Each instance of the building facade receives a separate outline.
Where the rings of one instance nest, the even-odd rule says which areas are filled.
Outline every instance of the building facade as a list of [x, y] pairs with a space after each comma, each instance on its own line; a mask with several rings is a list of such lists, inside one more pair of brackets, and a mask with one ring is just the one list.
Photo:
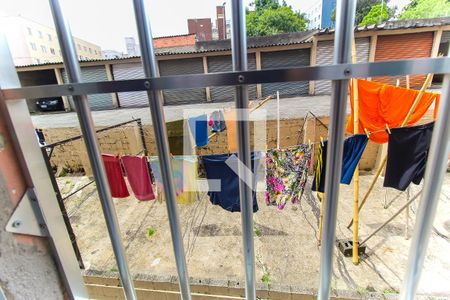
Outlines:
[[103, 59], [107, 59], [122, 58], [128, 56], [122, 52], [121, 52], [114, 50], [102, 50], [102, 57]]
[[336, 0], [320, 0], [314, 4], [311, 8], [306, 11], [306, 14], [309, 21], [308, 27], [311, 29], [334, 28], [333, 14], [335, 13], [336, 4]]
[[[1, 25], [5, 30], [6, 36], [14, 61], [15, 65], [23, 65], [49, 63], [62, 61], [61, 53], [55, 29], [19, 16], [8, 16], [2, 18]], [[74, 36], [75, 45], [79, 60], [101, 59], [102, 57], [100, 46], [86, 41]]]
[[220, 40], [227, 39], [227, 33], [226, 26], [227, 28], [225, 11], [225, 6], [216, 6], [216, 26], [218, 34], [218, 39]]
[[311, 8], [306, 11], [306, 15], [309, 21], [308, 26], [309, 29], [320, 29], [321, 27], [322, 6], [322, 1], [321, 1], [314, 3]]
[[188, 24], [188, 30], [189, 34], [195, 34], [196, 36], [196, 40], [199, 41], [207, 41], [212, 40], [212, 23], [210, 18], [205, 18], [201, 19], [189, 19], [187, 20]]

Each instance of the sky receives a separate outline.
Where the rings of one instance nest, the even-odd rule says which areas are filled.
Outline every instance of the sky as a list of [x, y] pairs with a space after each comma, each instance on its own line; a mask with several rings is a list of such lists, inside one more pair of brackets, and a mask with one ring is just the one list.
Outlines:
[[[98, 45], [104, 50], [109, 49], [126, 52], [124, 37], [132, 36], [137, 38], [137, 33], [133, 11], [132, 0], [60, 0], [64, 15], [68, 19], [73, 35]], [[225, 2], [226, 12], [226, 18], [230, 19], [230, 0], [147, 0], [152, 29], [154, 37], [183, 34], [187, 33], [187, 18], [211, 18], [215, 24], [215, 7]], [[52, 19], [48, 0], [3, 0], [0, 9], [0, 15], [19, 15], [48, 26], [53, 27]], [[317, 2], [309, 0], [286, 0], [296, 10], [305, 11]], [[390, 5], [404, 6], [410, 0], [391, 0]], [[244, 0], [247, 7], [252, 0]]]

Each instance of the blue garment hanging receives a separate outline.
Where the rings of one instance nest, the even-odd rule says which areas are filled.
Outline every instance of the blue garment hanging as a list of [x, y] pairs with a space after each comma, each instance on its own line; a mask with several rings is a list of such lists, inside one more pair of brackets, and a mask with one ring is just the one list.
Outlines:
[[208, 123], [207, 116], [208, 115], [204, 114], [199, 116], [193, 117], [188, 120], [190, 130], [195, 141], [196, 146], [202, 147], [208, 144]]
[[[341, 178], [340, 183], [349, 185], [351, 181], [356, 167], [359, 162], [362, 155], [368, 142], [368, 137], [364, 134], [357, 134], [353, 136], [348, 138], [344, 142], [343, 154], [342, 167]], [[324, 192], [325, 183], [325, 179], [327, 150], [327, 145], [328, 141], [324, 141], [323, 145], [319, 151], [321, 155], [322, 164], [320, 170], [316, 170], [316, 172], [320, 172], [318, 187], [316, 181], [316, 176], [314, 176], [312, 187], [312, 191]]]
[[[211, 203], [222, 207], [222, 208], [231, 212], [240, 212], [239, 176], [226, 164], [227, 159], [233, 155], [235, 155], [234, 160], [228, 161], [237, 167], [237, 155], [235, 154], [230, 155], [226, 154], [216, 154], [214, 155], [207, 155], [202, 157], [202, 162], [206, 171], [206, 178], [211, 181], [208, 182], [209, 189], [208, 193]], [[259, 211], [256, 196], [257, 172], [260, 155], [259, 153], [252, 153], [251, 156], [253, 177], [252, 175], [253, 192], [252, 190], [253, 206], [253, 212]], [[213, 181], [216, 180], [220, 180], [220, 184], [216, 187], [220, 187], [220, 191], [212, 191]]]

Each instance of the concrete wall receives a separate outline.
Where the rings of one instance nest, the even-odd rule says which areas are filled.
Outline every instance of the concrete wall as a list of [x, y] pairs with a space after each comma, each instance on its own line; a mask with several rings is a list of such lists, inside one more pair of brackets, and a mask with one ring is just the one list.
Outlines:
[[[236, 281], [190, 278], [192, 299], [197, 300], [230, 300], [245, 299], [245, 283]], [[175, 278], [169, 276], [165, 277], [146, 276], [139, 274], [134, 282], [138, 298], [143, 299], [155, 300], [164, 299], [170, 300], [180, 299], [179, 286]], [[124, 299], [123, 290], [117, 274], [94, 274], [88, 273], [84, 278], [90, 297], [97, 299]], [[256, 295], [258, 299], [285, 300], [312, 300], [317, 298], [315, 289], [304, 289], [294, 286], [279, 284], [268, 284], [256, 283]], [[395, 299], [397, 295], [388, 295], [376, 293], [367, 293], [363, 296], [357, 292], [338, 290], [332, 290], [330, 295], [333, 300], [361, 299], [386, 300]]]
[[[142, 151], [143, 148], [139, 131], [137, 127], [128, 125], [127, 127], [114, 129], [100, 133], [99, 136], [101, 151], [105, 153], [121, 155], [128, 154], [136, 154]], [[305, 126], [304, 132], [300, 132], [304, 121], [303, 119], [280, 120], [280, 146], [284, 147], [297, 145], [300, 143], [315, 143], [319, 142], [321, 136], [326, 138], [327, 134], [326, 128], [319, 123], [309, 119]], [[72, 171], [85, 171], [88, 175], [92, 174], [84, 144], [81, 139], [61, 146], [56, 147], [51, 160], [52, 166], [56, 167], [60, 166]], [[228, 153], [227, 138], [227, 130], [211, 138], [207, 146], [197, 150], [199, 155], [224, 153]], [[48, 144], [81, 134], [78, 128], [50, 128], [43, 130]], [[361, 159], [360, 168], [364, 170], [371, 170], [375, 165], [378, 153], [379, 145], [371, 142], [370, 141]], [[144, 125], [144, 135], [149, 153], [149, 155], [156, 155], [156, 143], [152, 126]], [[268, 120], [266, 126], [267, 133], [266, 140], [269, 148], [276, 147], [276, 120]], [[177, 131], [169, 129], [169, 139], [182, 146], [182, 131]], [[253, 146], [253, 124], [251, 124], [251, 143]], [[328, 118], [322, 118], [323, 123], [328, 124]]]
[[4, 229], [9, 218], [25, 191], [26, 187], [25, 181], [15, 153], [10, 136], [7, 132], [4, 122], [4, 118], [0, 115], [0, 213], [0, 287], [4, 292], [8, 299], [63, 299], [63, 290], [55, 264], [49, 249], [47, 239], [23, 235], [17, 235], [6, 232]]

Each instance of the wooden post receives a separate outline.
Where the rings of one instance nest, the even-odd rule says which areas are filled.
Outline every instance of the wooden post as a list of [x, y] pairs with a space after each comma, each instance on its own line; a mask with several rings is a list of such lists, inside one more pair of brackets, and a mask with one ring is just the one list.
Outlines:
[[[358, 233], [359, 225], [359, 209], [358, 211], [359, 203], [359, 162], [355, 169], [353, 178], [354, 184], [354, 213], [353, 220], [354, 218], [353, 235], [353, 247], [352, 252], [353, 262], [356, 266], [359, 262], [358, 248], [359, 240], [359, 231]], [[358, 82], [354, 77], [351, 81], [351, 88], [353, 93], [353, 99], [349, 100], [354, 102], [353, 103], [354, 134], [357, 134], [359, 131], [359, 105]], [[353, 40], [352, 47], [352, 62], [356, 64], [356, 45], [355, 40]]]
[[321, 241], [323, 229], [323, 215], [325, 198], [323, 193], [317, 192], [317, 196], [321, 203], [320, 206], [320, 210], [319, 227], [319, 240], [318, 244], [321, 245]]
[[[261, 53], [260, 51], [256, 51], [255, 53], [256, 63], [256, 70], [261, 70]], [[262, 86], [261, 84], [257, 84], [256, 87], [257, 99], [262, 98]]]
[[[205, 74], [208, 74], [208, 67], [207, 56], [203, 56], [203, 69]], [[207, 87], [205, 88], [206, 92], [206, 98], [209, 103], [212, 99], [211, 98], [211, 94], [210, 87]]]
[[[64, 82], [61, 70], [62, 69], [56, 68], [55, 67], [54, 71], [57, 82], [57, 84], [64, 84]], [[70, 103], [67, 96], [62, 96], [63, 103], [64, 107], [64, 109], [66, 112], [70, 112], [71, 110], [71, 108]]]
[[[113, 76], [110, 64], [106, 64], [104, 65], [108, 81], [114, 81]], [[117, 93], [113, 92], [115, 93], [111, 93], [112, 99], [112, 104], [114, 108], [118, 108], [119, 106], [119, 102]]]
[[[313, 37], [312, 39], [312, 43], [310, 59], [310, 66], [315, 66], [317, 63], [317, 46], [318, 42], [317, 41], [317, 37]], [[309, 81], [309, 95], [315, 95], [315, 82], [316, 81], [313, 80]]]
[[[410, 119], [411, 116], [415, 110], [423, 94], [431, 82], [432, 78], [433, 78], [433, 74], [428, 74], [426, 79], [424, 83], [414, 101], [407, 115], [402, 123], [400, 127], [405, 127]], [[361, 210], [371, 192], [387, 161], [387, 155], [385, 155], [382, 162], [379, 167], [374, 178], [371, 183], [369, 188], [359, 206], [359, 211]], [[354, 219], [353, 218], [347, 227], [348, 228], [350, 228], [354, 221]]]

